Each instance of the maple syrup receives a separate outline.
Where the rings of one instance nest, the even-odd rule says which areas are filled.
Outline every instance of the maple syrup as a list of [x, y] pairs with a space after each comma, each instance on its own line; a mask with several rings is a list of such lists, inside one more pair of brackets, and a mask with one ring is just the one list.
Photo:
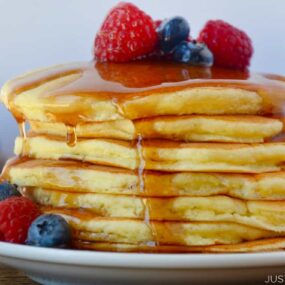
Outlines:
[[76, 127], [72, 126], [66, 126], [67, 128], [66, 141], [69, 146], [72, 147], [76, 145], [77, 140]]

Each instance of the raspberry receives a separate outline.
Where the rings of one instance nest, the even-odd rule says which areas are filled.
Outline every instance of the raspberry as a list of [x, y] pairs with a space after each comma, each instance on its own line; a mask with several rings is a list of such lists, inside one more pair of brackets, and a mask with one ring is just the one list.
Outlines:
[[153, 51], [157, 43], [157, 34], [155, 30], [155, 25], [151, 17], [146, 14], [134, 5], [130, 3], [126, 3], [122, 2], [113, 8], [108, 14], [95, 38], [94, 49], [95, 58], [102, 62], [107, 61], [120, 62], [124, 62], [132, 60], [138, 57], [149, 53]]
[[162, 20], [155, 20], [154, 23], [155, 28], [157, 29], [160, 25], [162, 22]]
[[3, 240], [7, 242], [18, 243], [24, 243], [27, 237], [27, 233], [30, 226], [34, 219], [40, 215], [40, 212], [37, 206], [30, 200], [24, 197], [12, 197], [0, 202], [0, 236], [3, 236]]
[[221, 20], [209, 20], [201, 31], [199, 36], [198, 41], [206, 43], [208, 47], [214, 55], [214, 64], [218, 66], [244, 70], [249, 66], [251, 57], [253, 53], [253, 49], [251, 40], [246, 33], [227, 23]]

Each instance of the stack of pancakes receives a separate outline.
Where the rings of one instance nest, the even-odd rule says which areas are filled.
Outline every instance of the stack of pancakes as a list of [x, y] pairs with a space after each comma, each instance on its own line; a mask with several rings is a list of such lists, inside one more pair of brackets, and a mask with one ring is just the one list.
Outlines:
[[[126, 64], [80, 63], [53, 67], [24, 75], [6, 83], [2, 89], [2, 101], [12, 113], [21, 127], [21, 135], [16, 139], [15, 150], [17, 157], [9, 161], [3, 171], [2, 177], [20, 186], [24, 194], [30, 197], [39, 204], [44, 212], [63, 215], [73, 228], [73, 243], [76, 248], [101, 250], [171, 252], [242, 252], [285, 248], [285, 174], [283, 167], [285, 160], [285, 144], [283, 140], [283, 115], [285, 103], [285, 79], [281, 76], [254, 74], [229, 70], [200, 68], [157, 62], [137, 62]], [[28, 136], [23, 129], [23, 123], [28, 121], [30, 126]]]

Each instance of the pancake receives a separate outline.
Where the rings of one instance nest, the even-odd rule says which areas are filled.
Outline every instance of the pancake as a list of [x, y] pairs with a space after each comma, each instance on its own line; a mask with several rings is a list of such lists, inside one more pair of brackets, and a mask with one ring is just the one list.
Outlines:
[[[195, 115], [191, 116], [164, 116], [135, 121], [127, 120], [121, 120], [80, 124], [76, 126], [76, 133], [77, 137], [90, 138], [106, 138], [128, 140], [132, 140], [137, 139], [139, 134], [146, 139], [167, 139], [185, 141], [202, 141], [225, 142], [241, 142], [245, 143], [264, 142], [265, 139], [275, 136], [282, 131], [283, 125], [279, 120], [255, 116], [202, 116]], [[39, 134], [45, 134], [65, 137], [67, 133], [67, 127], [62, 123], [50, 123], [46, 122], [32, 121], [30, 123], [32, 131]]]
[[[75, 248], [100, 250], [170, 252], [237, 252], [285, 248], [284, 236], [285, 232], [285, 172], [283, 168], [285, 157], [285, 144], [283, 136], [285, 80], [282, 76], [259, 74], [215, 68], [203, 68], [165, 62], [138, 61], [133, 63], [118, 64], [89, 62], [56, 66], [23, 75], [6, 83], [1, 90], [1, 99], [17, 121], [21, 132], [15, 143], [15, 153], [20, 157], [8, 163], [3, 171], [1, 179], [17, 184], [21, 193], [37, 202], [44, 213], [58, 214], [64, 217], [71, 226], [73, 233], [73, 244]], [[29, 135], [25, 135], [25, 122], [30, 122], [32, 130]]]
[[131, 252], [141, 252], [164, 253], [229, 253], [240, 253], [253, 252], [272, 251], [281, 250], [285, 248], [285, 238], [266, 238], [268, 239], [255, 240], [257, 241], [242, 242], [237, 244], [225, 245], [198, 246], [186, 246], [164, 245], [151, 246], [145, 245], [138, 245], [122, 243], [114, 243], [94, 242], [77, 240], [73, 240], [73, 247], [78, 249], [104, 251]]
[[34, 160], [23, 158], [16, 158], [8, 162], [2, 173], [2, 177], [12, 183], [25, 187], [34, 187], [47, 188], [70, 192], [85, 193], [117, 194], [143, 196], [197, 196], [226, 195], [247, 200], [285, 200], [285, 172], [281, 172], [249, 175], [245, 174], [209, 173], [182, 172], [174, 173], [146, 171], [144, 174], [144, 186], [142, 190], [141, 187], [138, 172], [111, 167], [106, 167], [73, 161]]
[[233, 244], [245, 241], [255, 240], [265, 238], [282, 236], [282, 233], [274, 232], [257, 228], [236, 223], [224, 222], [191, 222], [147, 221], [129, 219], [109, 218], [99, 217], [93, 214], [87, 214], [86, 212], [56, 208], [43, 208], [43, 213], [61, 214], [68, 222], [74, 231], [73, 238], [77, 239], [90, 241], [128, 243], [135, 244], [148, 244], [152, 242], [162, 244], [185, 245], [202, 245], [225, 244]]
[[80, 209], [81, 213], [83, 210], [88, 214], [103, 217], [144, 219], [147, 211], [147, 215], [151, 220], [172, 221], [199, 221], [222, 222], [234, 222], [272, 231], [285, 232], [285, 201], [245, 201], [232, 198], [225, 196], [197, 197], [146, 198], [129, 196], [103, 194], [96, 194], [90, 193], [82, 194], [43, 189], [41, 188], [33, 188], [25, 192], [26, 195], [37, 203], [45, 207], [56, 207], [68, 209]]
[[154, 140], [143, 142], [142, 146], [138, 144], [136, 145], [130, 142], [101, 139], [79, 139], [74, 147], [69, 146], [63, 138], [40, 135], [32, 135], [26, 138], [18, 137], [15, 144], [15, 155], [22, 154], [33, 158], [42, 159], [51, 159], [55, 160], [64, 159], [73, 159], [98, 164], [108, 165], [130, 169], [138, 169], [143, 161], [144, 169], [152, 170], [171, 171], [194, 171], [217, 172], [245, 172], [256, 173], [278, 171], [282, 169], [282, 165], [285, 160], [285, 143], [249, 144], [203, 143], [183, 143], [167, 141], [156, 141]]
[[257, 74], [249, 74], [245, 72], [215, 68], [209, 69], [165, 62], [151, 62], [139, 61], [139, 62], [119, 64], [105, 63], [81, 63], [56, 66], [25, 74], [7, 82], [1, 90], [2, 100], [6, 106], [19, 121], [30, 120], [49, 122], [60, 122], [73, 126], [83, 122], [105, 121], [123, 119], [136, 119], [164, 115], [206, 114], [210, 115], [245, 114], [263, 114], [282, 113], [282, 106], [285, 89], [284, 79], [280, 76]]

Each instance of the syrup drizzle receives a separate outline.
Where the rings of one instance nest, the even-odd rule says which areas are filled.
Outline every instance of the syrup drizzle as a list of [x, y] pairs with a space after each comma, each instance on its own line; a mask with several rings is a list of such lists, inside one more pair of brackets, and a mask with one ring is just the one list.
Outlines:
[[[140, 133], [139, 135], [138, 133], [137, 139], [137, 143], [136, 145], [139, 162], [138, 173], [139, 187], [140, 191], [144, 196], [146, 193], [146, 191], [144, 177], [145, 165], [146, 163], [143, 154], [143, 138]], [[151, 230], [152, 236], [152, 240], [147, 243], [148, 246], [152, 246], [154, 247], [158, 245], [159, 245], [159, 243], [157, 237], [156, 229], [154, 224], [151, 220], [151, 211], [150, 204], [147, 197], [144, 197], [142, 200], [144, 204], [144, 221], [146, 224]]]
[[144, 174], [145, 165], [145, 161], [143, 155], [143, 147], [142, 145], [143, 139], [141, 135], [138, 135], [137, 144], [136, 144], [139, 161], [138, 174], [139, 182], [139, 186], [140, 192], [145, 192]]
[[77, 142], [77, 138], [76, 127], [72, 126], [68, 126], [67, 124], [66, 129], [67, 127], [66, 141], [68, 146], [73, 147], [75, 146]]
[[25, 139], [26, 139], [26, 125], [25, 121], [20, 121], [22, 122], [18, 122], [18, 126], [20, 138], [21, 137]]
[[18, 121], [18, 126], [20, 138], [21, 136], [23, 139], [22, 149], [21, 156], [25, 156], [29, 154], [29, 149], [27, 141], [26, 126], [26, 122], [24, 121]]

